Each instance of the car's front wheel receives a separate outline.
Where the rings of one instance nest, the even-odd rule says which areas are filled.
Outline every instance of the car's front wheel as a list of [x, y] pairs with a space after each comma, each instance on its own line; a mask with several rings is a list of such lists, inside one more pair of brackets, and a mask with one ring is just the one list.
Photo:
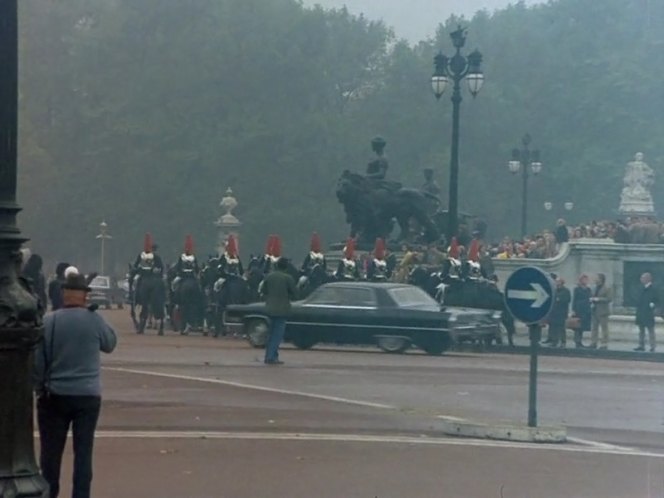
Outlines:
[[269, 333], [269, 326], [266, 320], [262, 319], [251, 319], [247, 324], [246, 329], [247, 337], [251, 346], [255, 348], [263, 348], [266, 346]]
[[398, 354], [405, 352], [410, 346], [410, 342], [407, 338], [403, 337], [395, 336], [382, 336], [377, 338], [377, 342], [380, 349], [387, 353]]

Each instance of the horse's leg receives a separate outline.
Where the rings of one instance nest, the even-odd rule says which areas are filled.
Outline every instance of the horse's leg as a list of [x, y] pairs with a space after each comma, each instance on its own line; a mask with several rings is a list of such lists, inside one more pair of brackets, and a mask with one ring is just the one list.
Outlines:
[[162, 303], [161, 308], [162, 312], [161, 310], [159, 321], [158, 335], [163, 337], [164, 333], [164, 323], [165, 311], [165, 307]]
[[185, 299], [181, 299], [181, 304], [179, 305], [180, 309], [180, 317], [179, 330], [181, 335], [188, 335], [189, 330], [190, 316], [190, 308], [189, 304], [185, 302]]
[[148, 306], [146, 305], [142, 305], [139, 317], [139, 325], [137, 331], [138, 334], [144, 334], [147, 322], [148, 312]]

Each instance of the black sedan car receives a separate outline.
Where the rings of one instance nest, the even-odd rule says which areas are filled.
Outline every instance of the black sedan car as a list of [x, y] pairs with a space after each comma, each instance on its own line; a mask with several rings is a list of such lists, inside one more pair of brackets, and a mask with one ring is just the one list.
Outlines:
[[[483, 310], [443, 307], [420, 288], [403, 284], [355, 282], [339, 282], [323, 285], [304, 300], [293, 303], [292, 312], [287, 321], [285, 340], [302, 349], [308, 349], [318, 343], [339, 344], [376, 344], [385, 352], [400, 353], [414, 345], [433, 355], [440, 355], [457, 340], [471, 338], [475, 339], [492, 338], [500, 333], [499, 316]], [[266, 313], [264, 303], [255, 303], [247, 305], [230, 305], [224, 315], [224, 324], [228, 330], [245, 334], [254, 347], [263, 347], [266, 343], [269, 327], [269, 318]]]

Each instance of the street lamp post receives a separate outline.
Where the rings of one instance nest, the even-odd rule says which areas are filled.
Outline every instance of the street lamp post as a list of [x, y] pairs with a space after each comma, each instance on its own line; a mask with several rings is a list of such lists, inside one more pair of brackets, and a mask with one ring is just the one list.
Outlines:
[[43, 331], [37, 300], [17, 278], [21, 262], [19, 250], [24, 240], [16, 224], [16, 216], [20, 209], [16, 203], [17, 161], [18, 33], [17, 0], [1, 0], [0, 5], [0, 305], [0, 496], [16, 498], [46, 496], [48, 486], [40, 475], [35, 461], [33, 435], [32, 352], [36, 344], [41, 340]]
[[432, 87], [437, 100], [441, 98], [451, 78], [453, 85], [453, 91], [451, 99], [453, 106], [452, 140], [450, 170], [448, 209], [447, 236], [449, 242], [458, 233], [458, 193], [460, 105], [463, 99], [461, 92], [461, 82], [465, 77], [470, 93], [475, 98], [484, 84], [484, 75], [481, 69], [482, 55], [477, 49], [465, 57], [460, 53], [466, 42], [466, 29], [459, 26], [457, 30], [450, 34], [456, 52], [450, 59], [440, 52], [434, 58], [435, 71], [432, 77]]
[[529, 173], [531, 170], [534, 175], [540, 174], [543, 165], [540, 161], [538, 150], [530, 150], [530, 144], [532, 140], [531, 135], [527, 134], [522, 139], [522, 149], [515, 148], [512, 152], [512, 159], [508, 164], [510, 172], [514, 174], [522, 173], [522, 202], [521, 225], [521, 236], [524, 237], [527, 235], [527, 223], [528, 185]]
[[102, 221], [99, 226], [100, 226], [100, 233], [95, 237], [101, 241], [100, 264], [100, 274], [105, 275], [105, 241], [114, 238], [107, 233], [108, 229], [108, 224], [104, 221]]

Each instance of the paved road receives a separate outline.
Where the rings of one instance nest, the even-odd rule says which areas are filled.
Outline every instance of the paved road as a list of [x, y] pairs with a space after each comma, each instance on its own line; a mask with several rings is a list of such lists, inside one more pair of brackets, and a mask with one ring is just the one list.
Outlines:
[[105, 399], [96, 454], [95, 497], [127, 496], [188, 498], [227, 497], [547, 497], [664, 497], [664, 369], [655, 363], [546, 357], [540, 360], [540, 423], [566, 425], [573, 444], [548, 446], [445, 438], [440, 432], [439, 416], [453, 416], [475, 420], [524, 422], [527, 408], [527, 357], [514, 355], [460, 354], [432, 357], [416, 353], [394, 356], [367, 349], [326, 348], [309, 351], [283, 350], [284, 367], [263, 366], [260, 352], [239, 341], [190, 336], [135, 336], [124, 312], [108, 313], [121, 333], [119, 350], [105, 359]]

